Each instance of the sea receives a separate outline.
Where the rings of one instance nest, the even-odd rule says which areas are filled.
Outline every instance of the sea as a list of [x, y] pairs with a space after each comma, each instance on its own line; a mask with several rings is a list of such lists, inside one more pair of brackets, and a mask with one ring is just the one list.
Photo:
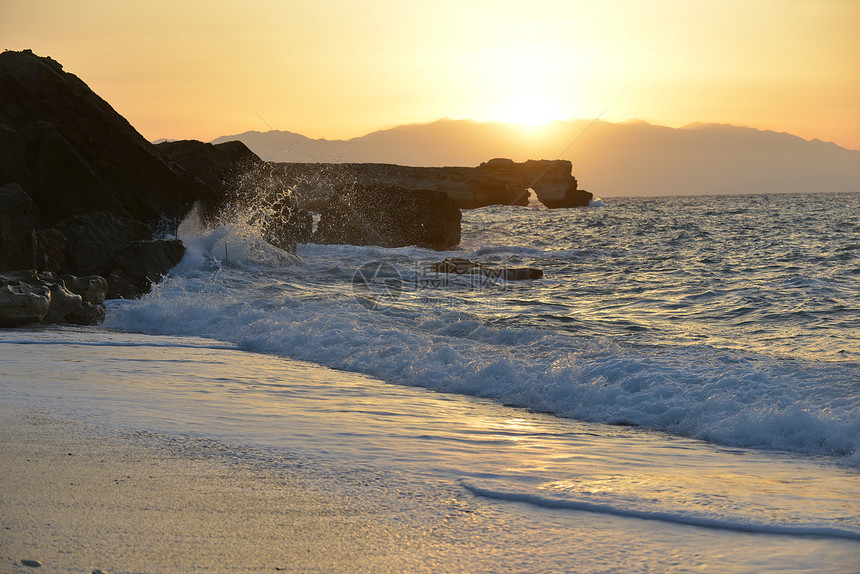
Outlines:
[[[188, 251], [180, 264], [143, 299], [110, 301], [103, 327], [0, 332], [3, 403], [43, 408], [67, 418], [224, 442], [240, 453], [277, 452], [300, 458], [326, 476], [371, 476], [391, 486], [419, 529], [434, 521], [412, 507], [417, 501], [454, 500], [498, 521], [491, 527], [452, 527], [448, 536], [474, 544], [455, 571], [592, 572], [860, 572], [860, 193], [604, 198], [585, 208], [548, 210], [533, 197], [528, 205], [464, 210], [460, 248], [442, 252], [422, 248], [300, 244], [294, 256], [264, 242], [255, 228], [239, 221], [205, 227], [193, 213], [177, 230]], [[431, 265], [446, 258], [465, 258], [489, 268], [539, 268], [540, 280], [507, 281], [490, 273], [436, 273]]]

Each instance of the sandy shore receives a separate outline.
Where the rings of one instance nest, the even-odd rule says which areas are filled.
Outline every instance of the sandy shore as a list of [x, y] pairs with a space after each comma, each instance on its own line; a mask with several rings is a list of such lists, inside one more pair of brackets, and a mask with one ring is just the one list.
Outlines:
[[[433, 570], [432, 536], [409, 529], [393, 516], [353, 505], [347, 496], [321, 491], [281, 465], [250, 465], [234, 460], [215, 443], [143, 433], [119, 432], [0, 406], [0, 529], [0, 571], [104, 572], [293, 571], [305, 572], [412, 571]], [[35, 560], [43, 565], [37, 570], [24, 564]], [[451, 563], [444, 570], [457, 569]]]

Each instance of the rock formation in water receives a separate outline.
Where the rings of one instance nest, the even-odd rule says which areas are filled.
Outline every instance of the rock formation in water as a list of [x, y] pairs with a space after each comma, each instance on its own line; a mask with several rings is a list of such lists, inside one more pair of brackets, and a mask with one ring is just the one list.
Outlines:
[[[74, 293], [76, 285], [89, 294], [97, 282], [101, 301], [109, 290], [112, 296], [139, 296], [180, 260], [184, 249], [178, 241], [154, 241], [151, 226], [159, 216], [181, 217], [195, 200], [215, 206], [224, 194], [178, 166], [136, 132], [132, 126], [74, 75], [66, 73], [53, 59], [37, 57], [29, 51], [0, 53], [0, 257], [0, 272], [8, 272], [2, 288], [6, 302], [17, 310], [2, 323], [31, 322], [94, 322], [105, 315], [98, 297], [82, 298]], [[232, 155], [241, 154], [236, 145], [222, 147]]]
[[549, 208], [588, 206], [593, 196], [590, 192], [577, 189], [577, 180], [572, 176], [572, 163], [565, 160], [530, 160], [519, 164], [507, 159], [494, 159], [475, 167], [412, 167], [387, 164], [326, 164], [282, 163], [276, 164], [279, 175], [285, 184], [293, 188], [301, 206], [314, 210], [321, 210], [331, 198], [358, 183], [364, 185], [384, 184], [408, 189], [444, 192], [452, 198], [458, 208], [469, 209], [492, 205], [529, 205], [529, 189], [533, 189], [541, 202]]
[[500, 279], [508, 281], [531, 280], [541, 279], [544, 275], [542, 269], [527, 267], [496, 267], [477, 263], [465, 258], [447, 258], [431, 265], [429, 270], [439, 273], [462, 275], [478, 275], [492, 279]]
[[299, 208], [288, 186], [277, 175], [273, 166], [263, 161], [239, 141], [231, 141], [213, 145], [193, 140], [158, 143], [158, 148], [184, 169], [216, 189], [223, 199], [220, 207], [223, 211], [211, 210], [210, 217], [216, 219], [220, 216], [230, 219], [232, 223], [243, 223], [259, 227], [263, 238], [271, 244], [294, 254], [297, 243], [309, 241], [312, 233], [313, 219], [311, 214]]
[[328, 205], [323, 209], [317, 229], [312, 239], [315, 243], [334, 244], [377, 245], [383, 247], [417, 246], [440, 250], [451, 248], [459, 244], [461, 213], [449, 196], [439, 191], [415, 190], [379, 183], [367, 184], [355, 184], [348, 190], [334, 196]]
[[260, 158], [239, 141], [230, 141], [215, 145], [195, 140], [180, 140], [158, 143], [155, 147], [181, 168], [196, 177], [216, 191], [221, 198], [228, 193], [230, 184], [245, 171], [252, 169], [264, 163]]

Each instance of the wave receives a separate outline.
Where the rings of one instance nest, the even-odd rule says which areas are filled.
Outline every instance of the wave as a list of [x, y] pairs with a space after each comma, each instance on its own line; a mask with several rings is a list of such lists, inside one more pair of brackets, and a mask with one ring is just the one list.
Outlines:
[[237, 350], [236, 346], [232, 344], [200, 344], [174, 343], [162, 341], [155, 342], [145, 341], [138, 342], [128, 341], [87, 341], [75, 340], [72, 344], [68, 339], [57, 340], [35, 339], [7, 339], [3, 338], [0, 343], [11, 345], [54, 345], [65, 346], [69, 345], [89, 347], [112, 347], [135, 348], [179, 348], [198, 349], [221, 350]]
[[482, 486], [466, 480], [461, 480], [462, 486], [477, 496], [504, 501], [525, 503], [546, 508], [597, 513], [629, 518], [658, 521], [675, 524], [750, 533], [801, 536], [810, 536], [854, 540], [860, 540], [860, 532], [819, 525], [792, 525], [757, 522], [750, 520], [713, 517], [682, 511], [669, 512], [657, 510], [647, 510], [628, 508], [618, 505], [604, 504], [572, 499], [563, 499], [555, 497]]
[[[235, 345], [242, 350], [280, 355], [374, 376], [387, 382], [494, 399], [501, 403], [586, 421], [639, 426], [731, 446], [771, 449], [834, 457], [848, 466], [860, 466], [860, 367], [859, 363], [789, 359], [704, 345], [647, 343], [647, 339], [620, 340], [583, 326], [595, 322], [590, 317], [568, 313], [564, 328], [542, 327], [539, 318], [555, 315], [558, 306], [533, 297], [530, 285], [485, 291], [460, 283], [443, 292], [400, 293], [385, 306], [367, 304], [374, 294], [355, 292], [354, 271], [370, 260], [414, 268], [448, 255], [412, 247], [396, 249], [347, 246], [305, 246], [300, 260], [233, 226], [205, 229], [192, 220], [183, 224], [179, 231], [188, 249], [185, 259], [142, 300], [110, 303], [105, 327], [144, 333], [204, 337]], [[539, 257], [541, 248], [490, 246], [474, 249], [477, 256]], [[598, 252], [585, 248], [568, 250], [570, 258], [599, 256]], [[706, 299], [719, 291], [700, 287], [695, 293]]]
[[270, 290], [257, 298], [254, 289], [232, 289], [223, 281], [212, 282], [174, 276], [138, 302], [111, 307], [105, 325], [114, 329], [206, 337], [231, 343], [246, 351], [277, 354], [376, 377], [389, 382], [495, 399], [506, 404], [588, 421], [636, 425], [734, 446], [757, 447], [836, 456], [856, 465], [860, 440], [860, 401], [856, 392], [857, 368], [838, 364], [778, 360], [703, 347], [632, 348], [606, 340], [584, 339], [530, 328], [494, 328], [478, 318], [462, 312], [436, 312], [417, 316], [410, 310], [396, 307], [373, 312], [347, 294], [316, 300], [293, 297], [289, 288]]

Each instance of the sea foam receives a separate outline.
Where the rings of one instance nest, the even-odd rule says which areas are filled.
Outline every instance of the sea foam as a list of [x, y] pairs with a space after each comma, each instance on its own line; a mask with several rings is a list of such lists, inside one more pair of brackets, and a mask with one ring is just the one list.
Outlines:
[[[857, 365], [780, 359], [700, 345], [642, 346], [533, 328], [498, 326], [464, 310], [396, 306], [370, 311], [345, 287], [320, 294], [302, 282], [319, 274], [318, 263], [301, 262], [225, 227], [212, 230], [199, 229], [185, 238], [190, 252], [170, 276], [139, 301], [111, 304], [106, 322], [107, 327], [148, 333], [199, 336], [232, 343], [245, 350], [286, 356], [373, 376], [392, 383], [489, 398], [514, 406], [590, 421], [639, 426], [730, 445], [834, 456], [851, 466], [860, 462], [860, 400], [856, 391]], [[336, 245], [331, 252], [358, 261], [392, 251]], [[237, 268], [226, 264], [219, 255], [223, 245], [236, 245]], [[347, 282], [350, 267], [326, 269], [333, 282]], [[401, 250], [403, 260], [416, 255]], [[395, 262], [399, 255], [386, 253]], [[293, 267], [280, 267], [285, 260]]]

